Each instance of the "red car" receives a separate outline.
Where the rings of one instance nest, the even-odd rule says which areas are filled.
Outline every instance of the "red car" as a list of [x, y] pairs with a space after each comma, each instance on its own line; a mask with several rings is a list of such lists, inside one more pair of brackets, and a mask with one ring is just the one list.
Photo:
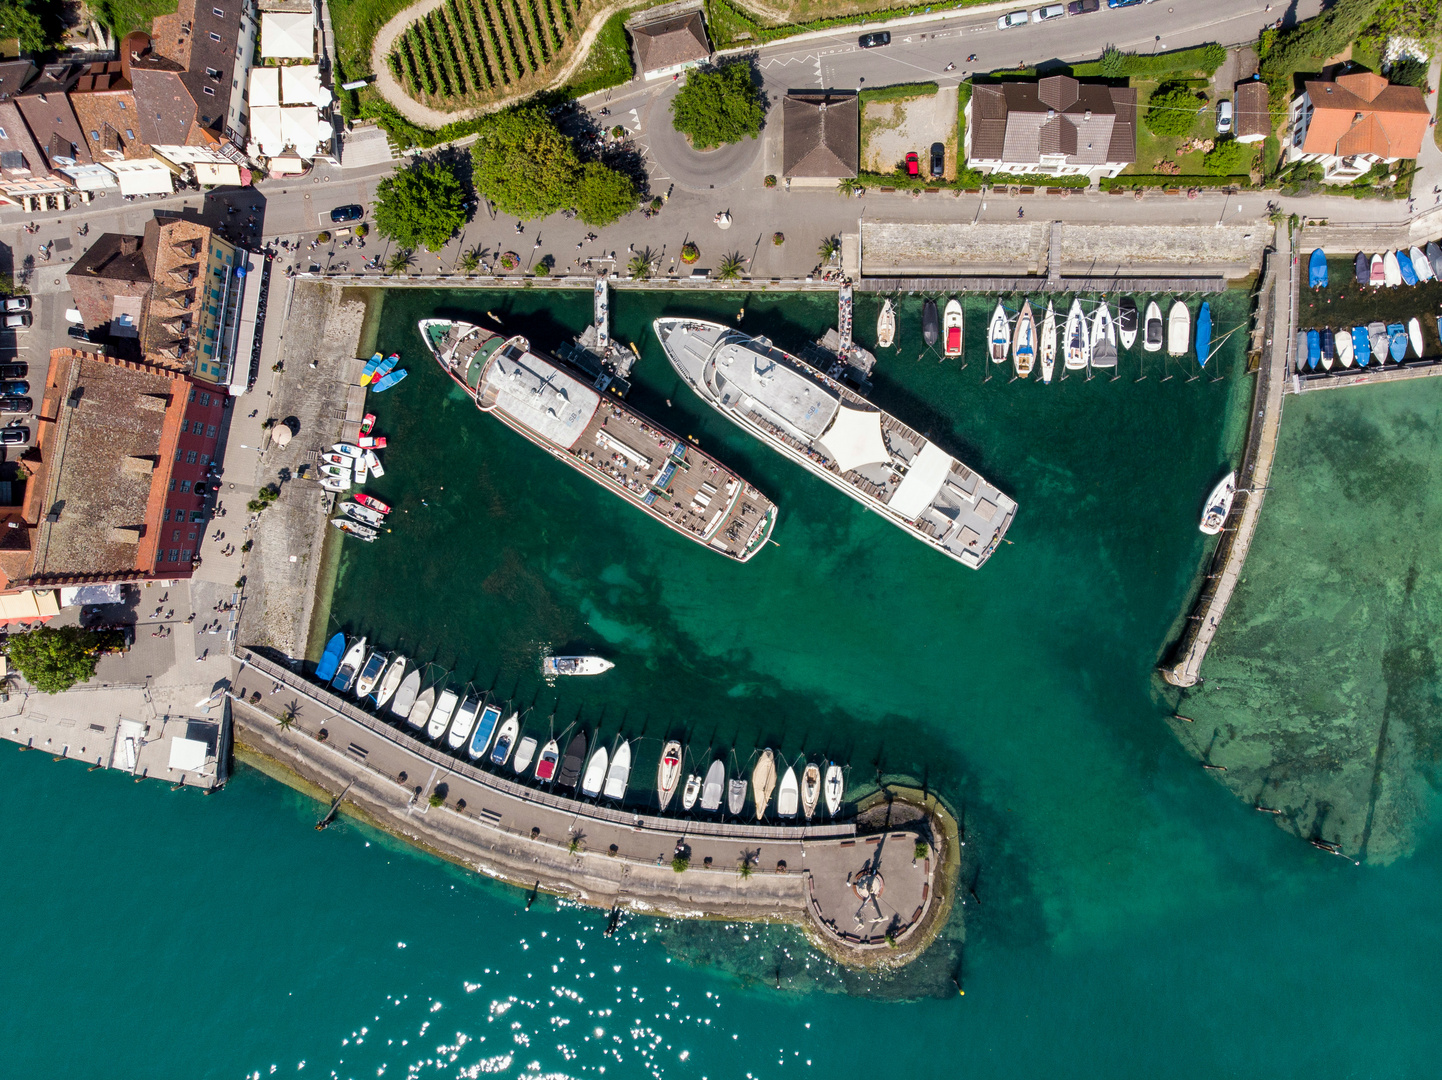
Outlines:
[[907, 175], [911, 177], [915, 177], [919, 175], [919, 160], [917, 152], [909, 152], [906, 157], [906, 165]]

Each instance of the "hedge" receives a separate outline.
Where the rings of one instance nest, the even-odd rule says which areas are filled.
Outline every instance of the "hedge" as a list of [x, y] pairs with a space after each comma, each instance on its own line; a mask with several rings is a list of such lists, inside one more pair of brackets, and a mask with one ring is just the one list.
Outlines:
[[1074, 77], [1099, 77], [1120, 78], [1134, 76], [1160, 76], [1183, 71], [1204, 71], [1209, 75], [1215, 72], [1226, 59], [1226, 48], [1219, 44], [1213, 43], [1199, 47], [1157, 54], [1120, 53], [1110, 58], [1072, 65], [1071, 72]]
[[374, 120], [396, 143], [402, 149], [415, 147], [424, 149], [467, 136], [479, 130], [485, 118], [457, 121], [436, 130], [425, 128], [412, 122], [387, 103], [368, 100], [363, 103], [360, 110], [362, 118]]
[[984, 174], [968, 168], [953, 180], [923, 176], [912, 177], [896, 173], [861, 172], [858, 177], [858, 183], [869, 188], [886, 187], [904, 190], [922, 190], [934, 188], [947, 190], [976, 189], [986, 186], [996, 187], [1012, 185], [1042, 187], [1084, 188], [1090, 185], [1089, 177], [1083, 176], [1053, 176], [1042, 174]]
[[861, 26], [871, 22], [879, 22], [926, 13], [979, 6], [991, 0], [944, 0], [938, 3], [908, 5], [868, 12], [864, 18], [851, 14], [774, 26], [761, 25], [743, 11], [724, 0], [705, 0], [705, 20], [715, 48], [722, 49], [744, 42], [769, 43], [806, 32], [842, 27]]
[[1118, 189], [1149, 188], [1220, 188], [1225, 187], [1254, 188], [1249, 175], [1186, 175], [1174, 176], [1139, 174], [1135, 175], [1123, 175], [1113, 178], [1103, 178], [1099, 184], [1103, 191]]
[[863, 108], [870, 103], [902, 100], [938, 94], [939, 86], [936, 82], [917, 82], [864, 89], [859, 93], [860, 103]]

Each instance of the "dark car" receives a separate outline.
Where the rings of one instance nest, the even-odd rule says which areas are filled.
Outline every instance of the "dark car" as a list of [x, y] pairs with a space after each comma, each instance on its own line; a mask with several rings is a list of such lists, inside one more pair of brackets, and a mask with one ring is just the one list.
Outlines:
[[906, 156], [905, 162], [906, 166], [906, 171], [908, 176], [915, 177], [919, 175], [919, 158], [917, 152], [909, 152]]
[[83, 341], [90, 341], [89, 333], [84, 326], [74, 325], [70, 325], [67, 329], [68, 336]]
[[23, 396], [29, 394], [30, 390], [29, 384], [25, 381], [6, 381], [0, 383], [0, 395], [7, 396]]
[[1107, 0], [1108, 7], [1113, 9], [1133, 6], [1141, 4], [1146, 0]]
[[351, 204], [333, 208], [330, 215], [333, 223], [340, 223], [356, 221], [360, 220], [364, 215], [363, 207], [357, 204]]
[[1097, 12], [1100, 7], [1100, 0], [1072, 0], [1067, 9], [1069, 15], [1077, 15]]
[[0, 380], [21, 379], [26, 378], [28, 374], [28, 364], [22, 363], [17, 363], [13, 364], [0, 364]]
[[0, 445], [14, 445], [26, 443], [31, 435], [28, 427], [18, 426], [7, 426], [0, 429]]
[[933, 178], [943, 177], [945, 168], [945, 149], [942, 143], [938, 142], [932, 144], [930, 151], [930, 173]]
[[0, 397], [0, 413], [28, 413], [32, 411], [32, 400], [28, 397]]
[[865, 49], [889, 45], [891, 41], [891, 36], [889, 32], [884, 31], [862, 35], [859, 39], [858, 44], [860, 48]]

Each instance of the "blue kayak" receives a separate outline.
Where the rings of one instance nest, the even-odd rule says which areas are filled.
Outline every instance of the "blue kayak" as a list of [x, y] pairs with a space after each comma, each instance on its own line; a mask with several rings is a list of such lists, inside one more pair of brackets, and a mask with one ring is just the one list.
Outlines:
[[1209, 302], [1203, 302], [1196, 321], [1195, 334], [1196, 350], [1200, 366], [1204, 367], [1210, 357], [1210, 344], [1212, 325]]
[[1387, 326], [1389, 350], [1392, 359], [1399, 364], [1405, 356], [1408, 345], [1408, 337], [1405, 325], [1398, 323], [1394, 323]]
[[1318, 365], [1321, 356], [1319, 332], [1313, 329], [1307, 331], [1307, 360], [1309, 369], [1315, 369]]
[[1399, 250], [1396, 254], [1400, 273], [1404, 284], [1411, 286], [1418, 284], [1418, 280], [1411, 260], [1407, 252]]
[[362, 371], [361, 378], [361, 385], [366, 385], [373, 377], [377, 369], [383, 361], [383, 357], [380, 352], [376, 352], [366, 363]]
[[372, 385], [371, 392], [379, 393], [389, 389], [404, 379], [408, 373], [406, 369], [401, 368], [387, 374]]
[[1366, 367], [1370, 361], [1371, 355], [1370, 341], [1365, 327], [1357, 326], [1352, 331], [1354, 358], [1359, 367]]
[[1328, 269], [1325, 254], [1319, 247], [1311, 254], [1309, 266], [1309, 285], [1313, 288], [1326, 288], [1328, 284]]
[[322, 683], [328, 683], [334, 676], [345, 650], [345, 638], [343, 634], [337, 633], [328, 642], [315, 670], [315, 678]]

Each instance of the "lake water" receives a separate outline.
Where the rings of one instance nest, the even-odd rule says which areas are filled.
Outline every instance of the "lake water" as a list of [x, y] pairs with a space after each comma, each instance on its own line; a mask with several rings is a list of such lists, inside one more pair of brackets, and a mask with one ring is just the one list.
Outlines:
[[[774, 545], [740, 567], [664, 529], [475, 410], [422, 353], [413, 324], [425, 314], [494, 315], [545, 349], [587, 321], [590, 296], [525, 289], [508, 295], [398, 294], [385, 302], [377, 348], [402, 350], [412, 376], [372, 404], [391, 443], [376, 494], [397, 504], [393, 534], [343, 550], [330, 621], [527, 706], [533, 731], [574, 724], [639, 740], [634, 798], [664, 736], [683, 733], [693, 754], [750, 755], [759, 744], [849, 762], [852, 793], [882, 782], [925, 783], [966, 822], [970, 894], [936, 954], [891, 979], [838, 973], [790, 929], [627, 920], [621, 933], [603, 940], [605, 914], [539, 900], [427, 858], [348, 822], [316, 834], [317, 805], [247, 768], [212, 799], [28, 754], [0, 754], [0, 800], [8, 835], [0, 892], [11, 927], [0, 953], [7, 1071], [19, 1076], [428, 1076], [753, 1078], [866, 1071], [879, 1077], [1419, 1076], [1433, 1068], [1442, 848], [1431, 833], [1391, 866], [1358, 868], [1296, 841], [1213, 782], [1165, 726], [1173, 707], [1152, 674], [1209, 549], [1195, 525], [1203, 496], [1237, 453], [1250, 394], [1236, 334], [1204, 375], [1153, 357], [1141, 382], [1136, 354], [1124, 355], [1119, 380], [1010, 383], [1003, 371], [916, 359], [919, 301], [902, 305], [903, 348], [882, 353], [873, 399], [959, 454], [1021, 504], [1009, 540], [980, 573], [944, 559], [746, 437], [679, 387], [648, 329], [661, 309], [734, 319], [795, 349], [835, 319], [832, 297], [617, 295], [614, 334], [642, 347], [632, 402], [677, 432], [693, 435], [781, 504]], [[606, 677], [549, 689], [535, 672], [545, 648], [599, 650], [618, 663]], [[1212, 299], [1219, 335], [1246, 317], [1244, 295]], [[989, 304], [968, 304], [968, 340], [979, 341]], [[862, 297], [856, 324], [868, 338], [876, 304]]]

